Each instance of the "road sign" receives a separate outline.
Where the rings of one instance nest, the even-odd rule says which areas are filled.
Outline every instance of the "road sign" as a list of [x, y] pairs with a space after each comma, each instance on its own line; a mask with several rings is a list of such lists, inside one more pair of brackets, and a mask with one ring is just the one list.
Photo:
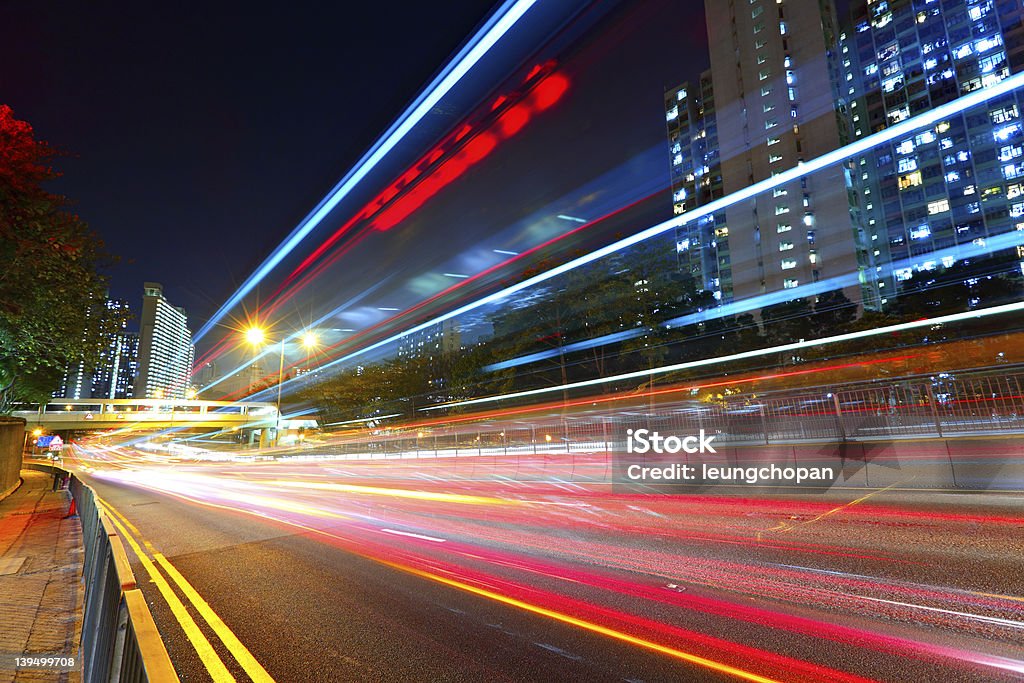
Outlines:
[[47, 447], [48, 450], [53, 451], [61, 451], [63, 447], [63, 443], [62, 438], [58, 435], [53, 435]]
[[44, 435], [37, 437], [35, 444], [38, 448], [47, 448], [55, 437], [55, 435]]

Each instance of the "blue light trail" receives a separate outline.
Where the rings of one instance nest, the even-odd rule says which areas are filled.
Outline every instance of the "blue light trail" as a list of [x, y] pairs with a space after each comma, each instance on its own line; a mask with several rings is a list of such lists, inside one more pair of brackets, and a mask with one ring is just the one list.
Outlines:
[[319, 204], [303, 220], [242, 285], [203, 326], [193, 338], [195, 344], [209, 332], [292, 251], [306, 238], [349, 193], [480, 60], [517, 21], [535, 4], [536, 0], [508, 0], [497, 10], [396, 121]]

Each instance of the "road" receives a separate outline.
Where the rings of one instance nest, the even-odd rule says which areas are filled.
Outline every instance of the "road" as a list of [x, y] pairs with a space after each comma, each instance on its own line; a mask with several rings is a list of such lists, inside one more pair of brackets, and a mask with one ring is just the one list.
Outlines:
[[[836, 681], [1017, 680], [1024, 678], [1024, 571], [1024, 508], [1019, 494], [957, 496], [953, 494], [835, 491], [823, 496], [651, 495], [613, 493], [607, 485], [518, 480], [498, 463], [478, 472], [445, 458], [417, 463], [322, 461], [187, 463], [123, 450], [78, 448], [70, 463], [105, 501], [137, 552], [133, 566], [183, 681], [271, 679], [282, 681], [507, 680], [623, 681], [736, 680]], [[196, 624], [191, 630], [173, 610], [159, 582], [165, 582]], [[209, 621], [190, 594], [217, 616]], [[188, 589], [173, 581], [178, 571]]]

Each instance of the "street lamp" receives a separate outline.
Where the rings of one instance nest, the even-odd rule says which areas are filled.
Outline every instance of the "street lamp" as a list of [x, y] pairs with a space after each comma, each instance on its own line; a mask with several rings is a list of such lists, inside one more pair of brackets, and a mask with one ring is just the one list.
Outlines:
[[[280, 341], [279, 364], [279, 369], [277, 383], [275, 436], [275, 444], [280, 430], [281, 414], [281, 399], [283, 380], [283, 372], [284, 352], [286, 337], [282, 336]], [[266, 334], [263, 328], [252, 326], [245, 331], [246, 340], [255, 347], [262, 345], [266, 339]], [[302, 344], [308, 351], [318, 345], [318, 339], [314, 332], [308, 331], [302, 335]]]

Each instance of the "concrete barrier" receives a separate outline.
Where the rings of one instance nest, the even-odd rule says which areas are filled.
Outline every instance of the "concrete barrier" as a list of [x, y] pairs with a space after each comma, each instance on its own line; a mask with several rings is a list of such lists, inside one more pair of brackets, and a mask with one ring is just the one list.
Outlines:
[[24, 419], [12, 417], [0, 417], [0, 498], [4, 497], [13, 491], [19, 484], [26, 423]]

